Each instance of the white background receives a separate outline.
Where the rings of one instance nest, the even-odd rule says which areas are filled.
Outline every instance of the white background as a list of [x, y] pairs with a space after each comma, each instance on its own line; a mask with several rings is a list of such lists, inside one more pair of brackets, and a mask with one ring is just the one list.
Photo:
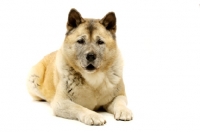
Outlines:
[[[123, 0], [119, 1], [100, 0], [96, 1], [92, 0], [79, 1], [73, 0], [58, 0], [31, 0], [1, 0], [0, 3], [0, 100], [0, 132], [12, 131], [27, 132], [31, 131], [36, 132], [55, 131], [59, 132], [74, 131], [124, 131], [141, 132], [186, 131], [195, 132], [200, 131], [200, 1], [192, 0]], [[81, 13], [83, 17], [92, 18], [102, 18], [108, 11], [115, 11], [117, 18], [117, 40], [125, 61], [124, 72], [124, 77], [129, 104], [128, 105], [132, 110], [134, 114], [134, 120], [129, 122], [121, 122], [113, 120], [113, 116], [107, 113], [102, 113], [107, 121], [106, 125], [99, 127], [93, 127], [87, 126], [79, 122], [60, 118], [53, 116], [52, 110], [46, 102], [33, 102], [26, 90], [25, 84], [26, 76], [30, 68], [45, 55], [59, 48], [64, 40], [68, 13], [71, 8], [75, 8]]]

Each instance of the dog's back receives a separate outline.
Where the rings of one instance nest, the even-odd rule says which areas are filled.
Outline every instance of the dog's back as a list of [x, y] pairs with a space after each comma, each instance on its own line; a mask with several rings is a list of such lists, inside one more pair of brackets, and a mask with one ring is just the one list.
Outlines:
[[57, 80], [55, 79], [57, 78], [55, 68], [55, 60], [57, 51], [51, 53], [46, 56], [34, 66], [33, 67], [30, 72], [29, 75], [27, 83], [27, 87], [29, 92], [32, 96], [34, 99], [39, 100], [45, 100], [49, 102], [52, 100], [55, 94], [55, 84]]

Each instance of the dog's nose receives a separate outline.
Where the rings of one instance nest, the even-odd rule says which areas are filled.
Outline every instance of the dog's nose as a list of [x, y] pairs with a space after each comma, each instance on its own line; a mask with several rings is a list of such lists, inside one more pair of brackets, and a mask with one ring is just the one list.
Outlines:
[[96, 55], [93, 53], [88, 53], [86, 57], [87, 60], [90, 61], [90, 62], [95, 60], [96, 59]]

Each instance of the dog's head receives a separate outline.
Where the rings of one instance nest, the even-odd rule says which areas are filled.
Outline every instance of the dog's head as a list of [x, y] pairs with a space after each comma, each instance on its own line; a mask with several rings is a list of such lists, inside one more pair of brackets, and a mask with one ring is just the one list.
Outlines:
[[91, 73], [98, 71], [103, 71], [109, 68], [113, 62], [115, 58], [117, 53], [117, 49], [115, 37], [116, 27], [116, 18], [114, 12], [109, 12], [106, 16], [101, 19], [88, 19], [82, 18], [81, 14], [76, 10], [75, 9], [71, 9], [68, 16], [67, 29], [67, 31], [64, 43], [62, 49], [63, 54], [66, 58], [67, 62], [76, 70], [80, 72], [85, 71]]

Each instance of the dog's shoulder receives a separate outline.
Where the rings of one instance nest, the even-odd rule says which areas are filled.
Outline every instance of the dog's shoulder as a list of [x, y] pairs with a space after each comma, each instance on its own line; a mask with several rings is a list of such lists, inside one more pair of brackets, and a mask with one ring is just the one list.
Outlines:
[[54, 61], [56, 57], [57, 51], [53, 51], [55, 52], [52, 52], [49, 54], [43, 57], [43, 59], [39, 62], [43, 63], [44, 66], [47, 66], [51, 63], [55, 63], [52, 61]]

